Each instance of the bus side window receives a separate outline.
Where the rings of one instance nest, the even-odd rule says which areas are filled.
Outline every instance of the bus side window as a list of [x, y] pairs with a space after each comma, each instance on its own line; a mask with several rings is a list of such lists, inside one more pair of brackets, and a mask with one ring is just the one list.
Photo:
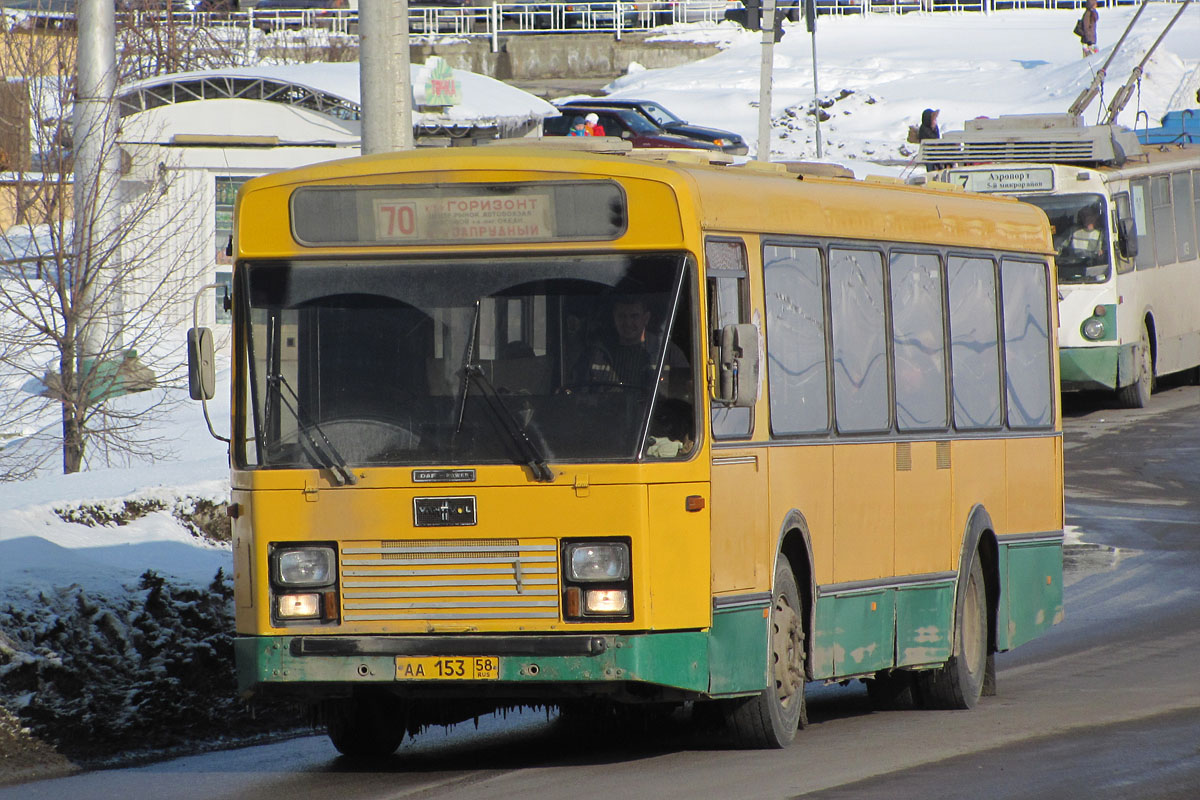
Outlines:
[[1137, 270], [1152, 268], [1155, 264], [1155, 257], [1154, 240], [1152, 226], [1152, 211], [1149, 194], [1149, 179], [1141, 179], [1131, 182], [1130, 192], [1133, 214], [1137, 231], [1138, 252], [1134, 259]]
[[[1133, 260], [1124, 256], [1124, 250], [1121, 243], [1121, 239], [1124, 235], [1122, 221], [1127, 220], [1134, 220], [1130, 199], [1129, 192], [1121, 192], [1113, 195], [1113, 206], [1115, 210], [1115, 219], [1112, 233], [1116, 242], [1114, 263], [1119, 274], [1124, 274], [1133, 270]], [[1134, 235], [1137, 239], [1141, 239], [1141, 233], [1134, 221]]]
[[951, 257], [948, 261], [948, 282], [951, 342], [952, 388], [955, 427], [960, 430], [998, 428], [1002, 422], [1001, 408], [995, 266], [990, 258]]
[[781, 246], [769, 245], [764, 248], [764, 279], [766, 298], [767, 369], [772, 435], [788, 435], [826, 433], [830, 428], [828, 391], [824, 275], [821, 250], [814, 246]]
[[[704, 246], [708, 277], [707, 293], [710, 357], [716, 360], [718, 356], [710, 350], [720, 342], [720, 331], [725, 325], [749, 323], [747, 256], [744, 242], [736, 239], [709, 239]], [[753, 419], [752, 408], [733, 408], [714, 402], [711, 406], [712, 431], [715, 438], [745, 437], [751, 433]]]
[[1157, 258], [1155, 263], [1159, 266], [1171, 265], [1177, 261], [1170, 179], [1166, 176], [1156, 176], [1151, 179], [1151, 203], [1153, 210], [1153, 233]]
[[1179, 262], [1194, 260], [1197, 254], [1191, 176], [1185, 171], [1171, 176], [1175, 223], [1177, 254]]
[[1005, 348], [1004, 352], [1009, 426], [1013, 429], [1043, 427], [1053, 424], [1053, 393], [1051, 387], [1051, 357], [1047, 267], [1044, 263], [1021, 261], [1005, 258], [1001, 265], [1002, 300]]
[[899, 431], [945, 429], [948, 423], [942, 267], [938, 255], [893, 252], [890, 256], [890, 282], [896, 423]]
[[877, 251], [830, 248], [829, 259], [830, 311], [832, 338], [835, 419], [838, 432], [859, 433], [888, 430], [891, 424], [888, 384], [885, 307], [882, 253]]
[[1200, 169], [1191, 171], [1194, 206], [1194, 211], [1195, 223], [1198, 235], [1200, 235]]

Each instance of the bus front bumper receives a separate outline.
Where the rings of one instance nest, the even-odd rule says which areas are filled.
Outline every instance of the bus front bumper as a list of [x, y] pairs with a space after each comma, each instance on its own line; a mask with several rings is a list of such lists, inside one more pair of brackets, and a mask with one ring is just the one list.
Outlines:
[[1134, 344], [1092, 347], [1065, 347], [1060, 350], [1060, 369], [1061, 387], [1063, 391], [1102, 390], [1114, 390], [1133, 381], [1136, 367]]
[[[621, 635], [508, 636], [241, 636], [234, 639], [239, 691], [244, 697], [275, 692], [321, 695], [362, 686], [387, 684], [399, 690], [450, 692], [469, 695], [482, 691], [495, 695], [555, 694], [555, 685], [639, 682], [699, 693], [709, 690], [709, 638], [704, 632], [681, 632]], [[483, 680], [449, 680], [401, 677], [399, 666], [437, 657], [456, 658], [494, 658], [499, 662], [494, 674]]]

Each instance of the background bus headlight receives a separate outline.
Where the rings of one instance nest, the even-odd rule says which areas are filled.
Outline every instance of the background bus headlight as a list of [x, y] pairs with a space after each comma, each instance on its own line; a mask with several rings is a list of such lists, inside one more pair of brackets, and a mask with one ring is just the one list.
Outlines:
[[592, 542], [568, 544], [566, 550], [567, 578], [572, 581], [589, 582], [610, 582], [627, 580], [629, 576], [629, 547], [623, 542]]
[[311, 587], [328, 585], [334, 582], [335, 572], [335, 555], [333, 549], [328, 547], [298, 547], [276, 550], [275, 555], [274, 579], [278, 585], [288, 587]]
[[1095, 317], [1091, 317], [1082, 324], [1081, 331], [1084, 337], [1091, 340], [1098, 340], [1103, 338], [1105, 334], [1105, 325], [1102, 319]]

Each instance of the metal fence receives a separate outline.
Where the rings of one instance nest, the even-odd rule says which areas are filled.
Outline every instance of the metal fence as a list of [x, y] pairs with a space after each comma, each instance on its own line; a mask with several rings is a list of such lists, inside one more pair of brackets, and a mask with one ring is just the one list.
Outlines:
[[[691, 22], [721, 22], [727, 9], [741, 7], [739, 0], [610, 0], [606, 2], [571, 2], [567, 0], [544, 0], [540, 2], [494, 2], [490, 4], [480, 4], [461, 7], [421, 5], [411, 1], [409, 9], [409, 28], [412, 35], [431, 37], [490, 37], [496, 50], [501, 36], [541, 33], [600, 32], [620, 38], [624, 33], [648, 31], [666, 25]], [[337, 36], [357, 36], [358, 16], [357, 10], [253, 10], [234, 12], [164, 12], [146, 11], [122, 12], [136, 15], [152, 15], [161, 21], [168, 16], [173, 24], [257, 29], [269, 34], [290, 30], [321, 29]], [[983, 13], [1009, 9], [1080, 9], [1085, 0], [816, 0], [818, 15], [891, 14], [951, 12]], [[779, 0], [778, 6], [788, 8], [790, 18], [800, 20], [801, 0]], [[1101, 7], [1135, 4], [1141, 0], [1098, 0]], [[60, 23], [70, 14], [44, 15], [45, 20]], [[1149, 0], [1153, 2], [1176, 4], [1183, 0]], [[7, 14], [37, 15], [6, 10]]]

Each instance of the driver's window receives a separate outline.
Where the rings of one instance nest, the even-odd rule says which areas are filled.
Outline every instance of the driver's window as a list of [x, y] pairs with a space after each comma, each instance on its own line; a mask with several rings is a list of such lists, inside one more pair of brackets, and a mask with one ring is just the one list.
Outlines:
[[[1128, 192], [1122, 192], [1112, 196], [1115, 209], [1114, 228], [1114, 239], [1121, 234], [1120, 220], [1132, 219], [1132, 209]], [[1118, 256], [1115, 260], [1118, 273], [1123, 274], [1134, 270], [1134, 260]], [[1115, 254], [1120, 255], [1119, 247]]]
[[[708, 274], [707, 291], [710, 358], [719, 363], [719, 355], [714, 348], [719, 347], [721, 330], [725, 325], [749, 323], [747, 256], [744, 242], [738, 239], [711, 239], [706, 242], [705, 253]], [[749, 435], [752, 428], [752, 410], [744, 407], [731, 408], [714, 401], [711, 405], [712, 430], [714, 438], [729, 438]]]

